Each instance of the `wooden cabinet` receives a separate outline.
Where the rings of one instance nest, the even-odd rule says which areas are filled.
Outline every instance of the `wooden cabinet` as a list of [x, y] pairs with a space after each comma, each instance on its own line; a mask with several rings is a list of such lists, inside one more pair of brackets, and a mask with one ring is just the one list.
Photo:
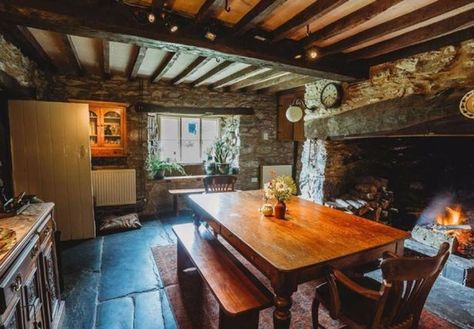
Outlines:
[[9, 219], [6, 223], [16, 227], [16, 221], [31, 220], [31, 226], [19, 228], [20, 238], [12, 249], [0, 261], [0, 329], [55, 329], [59, 328], [64, 309], [64, 302], [61, 301], [54, 235], [54, 223], [52, 215], [53, 204], [41, 204], [40, 206], [33, 205], [29, 207], [37, 207], [31, 218]]
[[90, 144], [93, 157], [112, 157], [125, 156], [126, 146], [126, 110], [123, 106], [103, 104], [90, 104], [89, 107]]
[[304, 98], [304, 90], [299, 90], [288, 93], [278, 95], [278, 131], [277, 136], [278, 140], [283, 141], [305, 141], [304, 130], [304, 120], [302, 119], [295, 123], [288, 121], [286, 117], [286, 112], [287, 108], [291, 105], [295, 98]]

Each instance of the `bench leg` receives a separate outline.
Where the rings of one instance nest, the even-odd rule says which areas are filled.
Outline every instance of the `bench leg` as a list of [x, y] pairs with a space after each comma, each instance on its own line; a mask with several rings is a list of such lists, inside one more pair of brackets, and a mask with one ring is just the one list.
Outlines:
[[179, 215], [178, 200], [178, 195], [174, 194], [173, 197], [173, 208], [175, 212], [176, 217], [180, 216]]
[[178, 241], [177, 246], [177, 272], [178, 280], [181, 280], [183, 273], [184, 270], [188, 268], [193, 267], [193, 265], [180, 241]]
[[228, 315], [220, 309], [219, 318], [219, 329], [258, 329], [259, 315], [259, 311], [248, 312], [244, 314], [237, 316], [233, 317]]

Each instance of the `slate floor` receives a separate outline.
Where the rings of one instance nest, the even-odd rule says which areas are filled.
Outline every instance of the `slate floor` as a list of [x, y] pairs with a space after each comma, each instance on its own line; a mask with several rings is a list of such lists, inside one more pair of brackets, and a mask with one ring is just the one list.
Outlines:
[[108, 235], [90, 240], [65, 244], [61, 255], [65, 288], [63, 294], [66, 304], [66, 313], [62, 328], [67, 329], [89, 329], [93, 328], [102, 329], [170, 329], [176, 327], [150, 248], [159, 245], [167, 245], [176, 242], [170, 226], [178, 223], [191, 221], [191, 217], [185, 216], [166, 220], [154, 220], [144, 222], [142, 229]]
[[[177, 218], [168, 218], [143, 222], [143, 229], [108, 235], [92, 240], [70, 243], [64, 246], [62, 257], [65, 288], [63, 296], [66, 302], [66, 313], [62, 329], [168, 329], [177, 328], [154, 261], [151, 252], [151, 247], [175, 243], [175, 238], [170, 225], [191, 221], [190, 215]], [[474, 328], [474, 289], [466, 288], [445, 279], [439, 278], [428, 299], [426, 306], [429, 310], [463, 328]]]

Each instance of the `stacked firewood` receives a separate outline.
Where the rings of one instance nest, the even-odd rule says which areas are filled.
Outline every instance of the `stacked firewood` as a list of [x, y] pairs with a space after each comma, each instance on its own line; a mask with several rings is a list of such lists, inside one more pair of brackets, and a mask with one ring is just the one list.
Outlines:
[[388, 189], [388, 180], [384, 178], [369, 176], [366, 176], [357, 178], [354, 186], [348, 190], [348, 192], [341, 196], [325, 203], [327, 206], [348, 212], [352, 214], [370, 219], [387, 223], [390, 223], [393, 214], [398, 213], [397, 209], [393, 208], [394, 198], [394, 193]]

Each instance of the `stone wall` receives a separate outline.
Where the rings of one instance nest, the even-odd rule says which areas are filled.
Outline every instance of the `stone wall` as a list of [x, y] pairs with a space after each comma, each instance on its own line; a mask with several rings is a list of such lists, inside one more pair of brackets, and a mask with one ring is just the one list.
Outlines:
[[[237, 188], [245, 190], [259, 188], [258, 183], [251, 180], [259, 176], [259, 166], [265, 164], [291, 164], [293, 155], [293, 144], [289, 142], [279, 142], [276, 138], [276, 126], [277, 122], [276, 111], [276, 97], [269, 95], [223, 92], [210, 90], [205, 87], [197, 88], [190, 88], [184, 85], [172, 86], [164, 82], [151, 84], [147, 81], [129, 81], [125, 78], [117, 77], [105, 81], [98, 77], [90, 77], [78, 78], [66, 76], [55, 76], [52, 82], [50, 94], [45, 98], [49, 100], [65, 100], [69, 99], [84, 100], [95, 100], [132, 103], [139, 101], [154, 103], [165, 106], [208, 107], [253, 107], [256, 115], [240, 117], [240, 137], [241, 141], [240, 156], [240, 171]], [[157, 195], [149, 191], [162, 189], [154, 186], [155, 182], [149, 181], [143, 168], [147, 153], [147, 114], [128, 110], [127, 115], [128, 143], [128, 151], [127, 166], [137, 170], [137, 193], [139, 197], [146, 197], [150, 199], [156, 199]], [[268, 134], [268, 140], [263, 139], [264, 132]]]

